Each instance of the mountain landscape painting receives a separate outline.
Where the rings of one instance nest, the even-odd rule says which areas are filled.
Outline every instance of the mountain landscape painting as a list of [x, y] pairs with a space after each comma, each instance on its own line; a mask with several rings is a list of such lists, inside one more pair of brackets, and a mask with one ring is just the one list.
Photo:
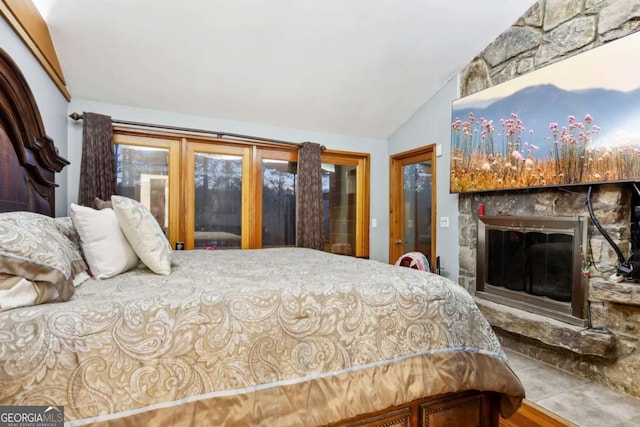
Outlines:
[[470, 192], [640, 180], [640, 33], [626, 37], [453, 102], [451, 126], [451, 192]]

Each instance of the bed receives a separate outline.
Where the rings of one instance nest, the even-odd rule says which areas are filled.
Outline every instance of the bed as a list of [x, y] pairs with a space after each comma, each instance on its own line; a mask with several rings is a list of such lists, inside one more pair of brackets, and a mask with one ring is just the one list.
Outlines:
[[[32, 223], [51, 231], [51, 250], [42, 257], [64, 257], [66, 269], [55, 277], [43, 276], [28, 279], [58, 296], [28, 305], [0, 310], [0, 405], [35, 405], [64, 407], [64, 418], [69, 425], [117, 426], [128, 425], [215, 426], [342, 426], [346, 425], [407, 426], [497, 426], [500, 415], [508, 417], [520, 406], [525, 391], [511, 368], [493, 331], [465, 290], [447, 279], [427, 272], [302, 248], [277, 248], [253, 250], [180, 251], [162, 250], [170, 259], [170, 270], [159, 274], [146, 259], [126, 271], [107, 278], [86, 278], [88, 258], [79, 256], [84, 246], [70, 218], [54, 218], [54, 174], [66, 165], [45, 133], [33, 97], [16, 65], [1, 51], [1, 71], [0, 171], [10, 168], [24, 178], [7, 187], [8, 177], [3, 174], [0, 199], [0, 254], [12, 250], [6, 230], [12, 222], [43, 240], [43, 233], [34, 233]], [[6, 255], [0, 265], [0, 274], [17, 278], [20, 272]]]

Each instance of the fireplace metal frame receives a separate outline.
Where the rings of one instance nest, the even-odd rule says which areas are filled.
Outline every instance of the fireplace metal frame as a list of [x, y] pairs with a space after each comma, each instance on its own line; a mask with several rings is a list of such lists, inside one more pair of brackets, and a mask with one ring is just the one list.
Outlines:
[[[521, 309], [576, 325], [584, 326], [587, 321], [588, 277], [583, 274], [582, 270], [587, 242], [588, 219], [584, 217], [536, 217], [514, 216], [480, 216], [478, 220], [477, 252], [476, 267], [477, 271], [476, 284], [476, 296], [498, 303]], [[573, 235], [573, 261], [571, 267], [574, 280], [572, 288], [572, 302], [561, 302], [545, 297], [528, 294], [524, 292], [515, 291], [487, 283], [486, 277], [487, 267], [488, 242], [485, 236], [488, 229], [505, 231], [536, 232], [555, 232]]]

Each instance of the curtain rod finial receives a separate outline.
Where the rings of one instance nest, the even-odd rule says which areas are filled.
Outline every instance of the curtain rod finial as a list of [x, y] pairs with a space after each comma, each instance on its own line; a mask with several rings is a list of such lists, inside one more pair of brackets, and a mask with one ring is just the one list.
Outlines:
[[75, 121], [77, 121], [84, 118], [83, 117], [83, 116], [75, 112], [74, 112], [70, 114], [69, 114], [68, 118], [69, 117]]

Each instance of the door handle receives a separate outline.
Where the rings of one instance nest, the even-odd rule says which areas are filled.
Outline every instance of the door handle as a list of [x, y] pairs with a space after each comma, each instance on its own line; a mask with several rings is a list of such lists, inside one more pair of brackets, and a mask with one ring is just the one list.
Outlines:
[[398, 244], [408, 243], [408, 241], [404, 241], [400, 239], [398, 239], [393, 243]]

